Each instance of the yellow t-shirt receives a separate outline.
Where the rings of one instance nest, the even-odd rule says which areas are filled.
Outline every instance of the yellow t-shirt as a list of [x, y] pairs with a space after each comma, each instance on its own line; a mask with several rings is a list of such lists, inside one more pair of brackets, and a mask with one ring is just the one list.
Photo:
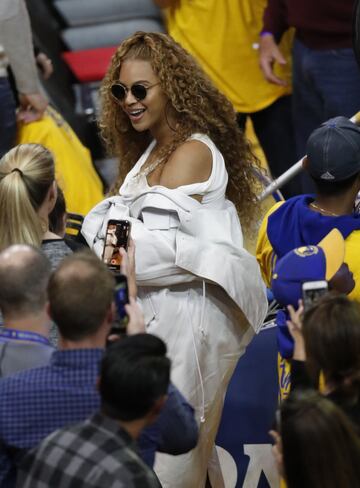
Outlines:
[[286, 33], [283, 37], [280, 48], [287, 60], [286, 67], [276, 66], [275, 71], [282, 78], [288, 80], [288, 86], [284, 87], [269, 83], [264, 78], [259, 66], [259, 54], [258, 50], [259, 34], [262, 28], [262, 17], [267, 0], [179, 0], [176, 6], [168, 8], [166, 16], [169, 34], [197, 59], [219, 90], [223, 92], [232, 103], [236, 111], [246, 113], [258, 111], [272, 104], [275, 100], [291, 91], [291, 72], [290, 51], [292, 40], [292, 32]]
[[20, 124], [18, 130], [18, 144], [27, 143], [36, 143], [41, 144], [51, 151], [54, 157], [56, 178], [57, 182], [63, 191], [65, 198], [67, 210], [69, 212], [85, 215], [100, 201], [104, 198], [103, 191], [103, 185], [93, 165], [90, 152], [81, 142], [71, 128], [54, 108], [48, 107], [44, 115], [40, 120], [27, 124]]

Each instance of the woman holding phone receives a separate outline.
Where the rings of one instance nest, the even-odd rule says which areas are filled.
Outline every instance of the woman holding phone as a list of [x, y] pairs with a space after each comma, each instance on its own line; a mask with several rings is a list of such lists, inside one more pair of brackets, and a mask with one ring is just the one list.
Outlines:
[[107, 222], [111, 219], [126, 219], [132, 223], [131, 233], [136, 245], [136, 271], [138, 288], [148, 330], [165, 339], [172, 362], [172, 380], [195, 408], [201, 428], [198, 446], [188, 454], [175, 457], [160, 455], [156, 467], [163, 486], [189, 488], [206, 486], [207, 471], [213, 487], [222, 486], [221, 472], [215, 462], [209, 469], [210, 458], [215, 459], [214, 442], [220, 419], [226, 388], [238, 360], [263, 320], [267, 309], [266, 296], [256, 261], [243, 247], [243, 239], [238, 214], [245, 228], [249, 228], [256, 219], [253, 166], [257, 163], [236, 121], [236, 115], [229, 101], [216, 89], [191, 56], [165, 34], [139, 32], [122, 42], [114, 56], [101, 88], [102, 101], [101, 130], [110, 152], [119, 158], [119, 179], [115, 184], [114, 195], [95, 207], [85, 219], [82, 232], [88, 243], [101, 256], [103, 251]]

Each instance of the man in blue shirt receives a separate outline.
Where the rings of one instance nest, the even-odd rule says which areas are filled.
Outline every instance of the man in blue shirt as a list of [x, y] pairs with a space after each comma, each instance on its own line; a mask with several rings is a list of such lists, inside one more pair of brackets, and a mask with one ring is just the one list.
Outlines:
[[[101, 261], [90, 252], [75, 254], [64, 259], [50, 279], [48, 291], [50, 303], [49, 312], [59, 329], [59, 350], [55, 351], [48, 366], [21, 372], [0, 382], [0, 480], [1, 488], [13, 487], [15, 483], [17, 465], [27, 450], [35, 446], [49, 434], [59, 428], [82, 421], [98, 410], [100, 405], [100, 399], [96, 387], [99, 365], [105, 343], [111, 327], [113, 317], [112, 304], [114, 279]], [[194, 448], [197, 440], [197, 426], [195, 422], [192, 408], [175, 388], [168, 391], [168, 399], [156, 423], [151, 428], [151, 436], [147, 435], [146, 428], [139, 439], [139, 447], [147, 445], [147, 460], [152, 463], [156, 450], [173, 454], [179, 454]], [[129, 329], [135, 304], [132, 299], [128, 310], [130, 318]]]
[[0, 253], [0, 308], [4, 325], [0, 329], [0, 378], [13, 374], [19, 371], [48, 364], [54, 350], [48, 339], [50, 328], [50, 320], [46, 310], [47, 300], [47, 287], [51, 270], [50, 264], [47, 258], [39, 249], [26, 245], [13, 245]]
[[157, 418], [165, 402], [170, 376], [170, 360], [166, 356], [166, 346], [162, 340], [150, 334], [136, 334], [115, 342], [106, 352], [102, 361], [99, 382], [99, 391], [101, 399], [101, 410], [85, 421], [59, 430], [51, 434], [25, 456], [19, 467], [17, 488], [39, 488], [48, 487], [67, 488], [71, 487], [82, 488], [121, 488], [160, 488], [160, 484], [154, 473], [140, 458], [136, 452], [135, 442], [143, 429]]

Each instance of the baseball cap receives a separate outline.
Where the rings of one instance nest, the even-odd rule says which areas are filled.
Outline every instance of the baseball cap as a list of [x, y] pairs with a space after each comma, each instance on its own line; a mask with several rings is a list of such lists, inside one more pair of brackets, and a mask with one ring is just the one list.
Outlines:
[[335, 228], [316, 245], [310, 245], [297, 248], [289, 252], [276, 262], [272, 278], [272, 291], [275, 298], [282, 306], [292, 305], [297, 308], [298, 301], [302, 296], [302, 284], [307, 281], [330, 280], [336, 273], [344, 262], [345, 248], [344, 240], [339, 230]]
[[331, 119], [324, 123], [311, 134], [307, 142], [306, 150], [308, 162], [308, 171], [313, 178], [332, 182], [336, 182], [346, 180], [360, 171], [360, 128], [344, 116], [340, 116]]

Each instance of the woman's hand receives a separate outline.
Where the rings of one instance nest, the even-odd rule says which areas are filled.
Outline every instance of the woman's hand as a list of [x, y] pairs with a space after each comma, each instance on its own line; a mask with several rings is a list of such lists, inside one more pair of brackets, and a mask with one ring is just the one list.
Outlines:
[[304, 311], [302, 299], [298, 301], [299, 306], [296, 312], [294, 308], [291, 304], [287, 307], [290, 315], [290, 320], [287, 321], [287, 325], [290, 333], [294, 341], [294, 350], [293, 359], [302, 361], [306, 361], [305, 347], [304, 340], [302, 332], [302, 318]]
[[120, 252], [122, 258], [121, 265], [121, 273], [127, 277], [128, 285], [128, 290], [129, 296], [136, 300], [137, 294], [136, 276], [135, 265], [135, 245], [134, 240], [130, 238], [127, 252], [124, 248], [120, 248], [119, 252]]
[[[146, 333], [146, 330], [144, 318], [141, 308], [133, 297], [129, 297], [129, 303], [125, 305], [125, 309], [128, 316], [129, 320], [126, 327], [126, 335], [133, 335], [142, 333]], [[121, 339], [122, 335], [114, 332], [107, 336], [107, 343], [109, 344]]]
[[129, 318], [129, 321], [127, 325], [127, 335], [133, 335], [146, 332], [144, 318], [142, 311], [140, 307], [134, 298], [130, 297], [129, 300], [129, 304], [125, 304], [125, 309]]

